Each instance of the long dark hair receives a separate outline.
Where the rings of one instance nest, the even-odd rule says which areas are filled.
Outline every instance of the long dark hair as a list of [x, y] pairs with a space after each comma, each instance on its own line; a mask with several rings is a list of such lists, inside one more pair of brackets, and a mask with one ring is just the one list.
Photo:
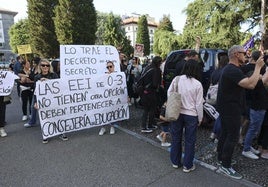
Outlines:
[[201, 71], [200, 66], [197, 61], [196, 61], [192, 59], [191, 59], [187, 61], [184, 66], [182, 72], [183, 75], [186, 75], [187, 78], [194, 78], [200, 81], [201, 79]]

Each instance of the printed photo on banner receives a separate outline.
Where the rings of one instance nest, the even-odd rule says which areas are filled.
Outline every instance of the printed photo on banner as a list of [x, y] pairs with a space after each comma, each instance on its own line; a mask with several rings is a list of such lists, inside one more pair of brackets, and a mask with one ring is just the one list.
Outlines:
[[19, 77], [12, 72], [8, 71], [0, 71], [0, 96], [5, 96], [10, 95], [14, 85], [14, 81], [15, 79], [19, 79]]
[[106, 45], [61, 45], [60, 48], [61, 77], [63, 78], [77, 75], [84, 76], [92, 76], [106, 73], [104, 72], [107, 70], [103, 68], [108, 61], [112, 61], [115, 66], [115, 71], [120, 72], [120, 65], [119, 54], [116, 48], [112, 46]]
[[134, 56], [139, 57], [143, 57], [144, 55], [143, 50], [144, 52], [144, 46], [145, 45], [136, 43], [135, 45], [134, 52]]

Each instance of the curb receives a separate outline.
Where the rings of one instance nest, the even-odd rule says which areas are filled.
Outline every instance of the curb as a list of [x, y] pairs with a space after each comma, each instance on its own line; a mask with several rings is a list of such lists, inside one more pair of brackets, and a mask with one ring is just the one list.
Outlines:
[[[225, 177], [227, 177], [231, 180], [235, 181], [238, 183], [242, 184], [246, 186], [253, 187], [263, 187], [257, 184], [247, 180], [243, 178], [244, 179], [239, 180], [231, 178], [222, 174], [218, 171], [218, 168], [212, 165], [206, 163], [202, 161], [195, 159], [194, 158], [194, 163], [201, 166], [206, 168], [212, 171]], [[170, 148], [167, 148], [163, 147], [157, 142], [140, 134], [134, 132], [117, 125], [114, 125], [116, 128], [122, 131], [139, 139], [145, 142], [152, 144], [152, 145], [162, 149], [166, 151], [170, 152]], [[183, 153], [182, 158], [184, 155]]]

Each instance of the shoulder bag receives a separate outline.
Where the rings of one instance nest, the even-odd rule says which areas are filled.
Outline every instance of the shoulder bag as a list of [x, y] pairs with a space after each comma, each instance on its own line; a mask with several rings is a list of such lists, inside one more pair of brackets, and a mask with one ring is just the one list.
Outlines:
[[177, 76], [176, 76], [172, 82], [173, 83], [169, 86], [173, 86], [173, 88], [168, 97], [167, 102], [166, 109], [166, 113], [165, 118], [166, 116], [167, 121], [176, 121], [179, 117], [181, 109], [181, 94], [177, 91], [179, 91], [178, 88], [179, 78], [181, 77]]

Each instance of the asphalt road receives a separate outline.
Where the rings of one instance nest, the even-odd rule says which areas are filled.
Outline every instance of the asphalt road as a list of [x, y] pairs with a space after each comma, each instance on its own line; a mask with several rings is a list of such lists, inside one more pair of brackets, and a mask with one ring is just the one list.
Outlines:
[[167, 150], [160, 147], [158, 143], [123, 128], [122, 125], [116, 129], [116, 135], [105, 134], [104, 136], [98, 136], [99, 127], [89, 129], [68, 134], [69, 140], [64, 142], [57, 137], [51, 138], [48, 144], [42, 144], [41, 137], [40, 127], [26, 128], [23, 127], [21, 105], [15, 91], [12, 95], [13, 99], [12, 104], [7, 106], [6, 118], [7, 124], [6, 129], [8, 136], [4, 138], [0, 138], [0, 186], [3, 187], [9, 186], [13, 187], [62, 186], [154, 186], [210, 186], [217, 187], [258, 186], [246, 180], [236, 180], [227, 177], [203, 166], [202, 162], [196, 161], [197, 166], [196, 170], [190, 173], [183, 173], [181, 168], [177, 169], [172, 168], [169, 158], [169, 154]]

